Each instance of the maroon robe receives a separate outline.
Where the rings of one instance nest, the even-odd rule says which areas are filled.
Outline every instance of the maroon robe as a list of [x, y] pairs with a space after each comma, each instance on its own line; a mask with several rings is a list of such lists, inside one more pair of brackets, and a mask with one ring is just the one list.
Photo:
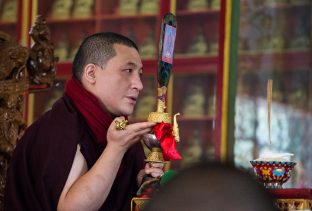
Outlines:
[[[102, 153], [104, 146], [94, 142], [95, 138], [83, 117], [80, 114], [69, 97], [65, 95], [54, 104], [53, 108], [27, 129], [26, 133], [18, 143], [13, 155], [8, 172], [5, 195], [5, 210], [56, 210], [59, 198], [68, 176], [73, 162], [78, 144], [80, 144], [82, 153], [85, 158], [90, 169]], [[136, 181], [136, 177], [139, 171], [144, 168], [144, 152], [141, 143], [137, 143], [128, 150], [124, 156], [123, 160], [116, 178], [109, 194], [105, 202], [100, 210], [130, 210], [130, 203], [138, 188]]]

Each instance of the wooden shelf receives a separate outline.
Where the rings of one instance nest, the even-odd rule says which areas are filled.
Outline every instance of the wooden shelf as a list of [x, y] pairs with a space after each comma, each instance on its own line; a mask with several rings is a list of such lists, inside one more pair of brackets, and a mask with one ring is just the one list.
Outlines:
[[0, 27], [5, 26], [3, 27], [8, 26], [16, 25], [18, 23], [14, 21], [4, 21], [0, 20]]
[[[178, 123], [181, 124], [187, 123], [185, 124], [192, 123], [190, 124], [197, 123], [201, 124], [208, 123], [213, 123], [214, 120], [215, 122], [215, 117], [208, 116], [194, 117], [185, 117], [182, 115], [180, 115], [177, 119]], [[130, 117], [129, 120], [131, 122], [138, 122], [147, 121], [147, 117], [145, 118], [140, 118]]]
[[198, 18], [198, 16], [215, 15], [219, 15], [220, 11], [220, 9], [205, 9], [201, 10], [192, 11], [188, 10], [178, 10], [177, 13], [176, 12], [178, 18], [182, 17], [186, 17], [195, 16]]
[[144, 19], [157, 19], [157, 14], [141, 14], [125, 15], [113, 14], [109, 14], [107, 15], [102, 15], [98, 18], [101, 20], [127, 20]]
[[[64, 76], [69, 76], [71, 75], [72, 67], [72, 62], [70, 61], [60, 62], [57, 65], [57, 76], [63, 77]], [[157, 69], [157, 60], [155, 59], [150, 59], [146, 60], [142, 60], [144, 68], [144, 73], [147, 74], [155, 73], [156, 75]]]
[[206, 115], [198, 117], [187, 117], [186, 115], [186, 117], [181, 114], [178, 118], [179, 123], [180, 122], [184, 122], [186, 123], [191, 122], [189, 123], [196, 122], [211, 122], [215, 120], [215, 117], [210, 116]]
[[179, 55], [175, 57], [173, 70], [176, 73], [198, 73], [205, 72], [216, 73], [217, 71], [219, 59], [217, 56], [212, 56], [192, 57]]
[[63, 19], [47, 18], [46, 20], [48, 24], [68, 24], [75, 23], [88, 22], [92, 22], [96, 20], [96, 19], [93, 15], [92, 17], [82, 18], [77, 18]]
[[[177, 56], [179, 57], [175, 58], [173, 63], [174, 65], [173, 70], [173, 74], [180, 73], [192, 74], [197, 73], [210, 73], [215, 74], [217, 71], [218, 61], [218, 57], [214, 56], [195, 57]], [[72, 65], [70, 61], [66, 62], [59, 62], [57, 65], [57, 76], [71, 75]], [[142, 60], [144, 68], [144, 73], [153, 74], [157, 72], [157, 59], [145, 59], [147, 60]]]

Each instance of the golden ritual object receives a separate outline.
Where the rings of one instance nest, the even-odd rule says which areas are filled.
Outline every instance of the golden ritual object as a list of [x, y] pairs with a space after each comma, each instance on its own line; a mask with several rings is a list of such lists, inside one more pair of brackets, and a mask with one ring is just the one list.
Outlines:
[[282, 211], [301, 210], [312, 210], [312, 189], [308, 188], [288, 188], [284, 189], [271, 189], [270, 191], [272, 195], [275, 199], [275, 204], [278, 209]]
[[131, 201], [131, 210], [134, 210], [134, 203], [136, 207], [138, 207], [139, 210], [143, 210], [145, 205], [146, 205], [149, 199], [150, 198], [146, 198], [134, 197]]
[[164, 160], [161, 148], [159, 147], [155, 147], [151, 148], [151, 151], [147, 157], [145, 161], [153, 163], [151, 162], [164, 162]]
[[170, 114], [165, 112], [166, 107], [165, 102], [165, 100], [161, 100], [165, 97], [167, 90], [168, 89], [164, 86], [160, 88], [158, 88], [158, 94], [157, 107], [157, 111], [155, 112], [151, 112], [148, 117], [148, 121], [151, 122], [161, 123], [162, 122], [167, 123], [171, 123], [171, 118]]
[[278, 199], [276, 200], [276, 204], [278, 208], [279, 209], [284, 211], [296, 210], [312, 210], [312, 200], [302, 199]]
[[[167, 89], [173, 65], [173, 54], [175, 38], [176, 28], [176, 19], [174, 15], [169, 13], [164, 16], [162, 24], [159, 47], [158, 64], [157, 80], [158, 78], [157, 101], [157, 109], [155, 112], [151, 112], [148, 117], [149, 122], [161, 123], [165, 123], [172, 124], [172, 118], [170, 114], [166, 112], [166, 105]], [[164, 162], [161, 148], [159, 142], [154, 134], [149, 134], [144, 137], [144, 142], [147, 147], [151, 150], [151, 154], [148, 155], [147, 162]], [[177, 141], [179, 139], [179, 130], [176, 119], [178, 114], [174, 115], [173, 130], [173, 135]], [[155, 155], [158, 153], [160, 155]]]
[[[2, 9], [1, 18], [0, 16], [1, 21], [16, 22], [17, 20], [17, 14], [18, 6], [17, 0], [3, 0], [5, 1], [0, 1], [0, 8], [2, 5]], [[0, 11], [1, 13], [1, 9]]]
[[53, 3], [51, 13], [51, 18], [56, 19], [69, 19], [71, 15], [71, 9], [73, 5], [73, 0], [54, 0]]
[[[167, 124], [172, 124], [172, 118], [170, 114], [166, 111], [166, 105], [167, 89], [173, 65], [173, 55], [174, 45], [176, 33], [176, 18], [172, 13], [167, 13], [163, 18], [162, 23], [159, 46], [157, 79], [158, 80], [157, 99], [157, 111], [149, 113], [147, 121], [158, 123], [156, 126], [172, 128], [169, 134], [170, 138], [169, 137], [170, 141], [179, 141], [179, 130], [176, 118], [179, 114], [174, 115], [173, 125], [160, 125], [164, 123]], [[150, 196], [150, 190], [157, 191], [160, 185], [160, 178], [151, 178], [148, 180], [143, 181], [137, 193], [138, 197], [133, 198], [131, 202], [131, 211], [135, 206], [135, 210], [141, 210], [145, 205], [148, 201]], [[166, 152], [164, 152], [161, 146], [160, 141], [153, 132], [146, 134], [143, 138], [144, 144], [149, 148], [151, 152], [147, 155], [146, 162], [151, 163], [163, 163], [167, 162], [164, 158]], [[166, 132], [165, 132], [158, 128], [160, 133], [164, 132], [167, 136]], [[170, 136], [171, 131], [172, 136]], [[165, 158], [170, 159], [172, 158]]]
[[93, 9], [94, 4], [94, 0], [76, 0], [74, 4], [73, 13], [73, 17], [78, 18], [87, 18], [92, 16], [93, 14], [92, 7]]

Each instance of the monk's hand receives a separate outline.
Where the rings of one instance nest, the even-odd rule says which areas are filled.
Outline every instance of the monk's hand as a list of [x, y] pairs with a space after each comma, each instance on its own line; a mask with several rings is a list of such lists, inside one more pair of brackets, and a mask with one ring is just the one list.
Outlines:
[[164, 172], [164, 165], [163, 163], [153, 162], [148, 162], [150, 163], [146, 163], [145, 168], [144, 167], [145, 174], [149, 175], [155, 178], [157, 178], [163, 176]]
[[118, 117], [113, 120], [113, 121], [110, 126], [107, 133], [107, 141], [109, 146], [113, 146], [121, 150], [125, 151], [131, 146], [135, 143], [142, 139], [143, 136], [151, 131], [155, 123], [151, 122], [142, 122], [130, 124], [128, 124], [127, 119], [126, 121], [124, 117]]

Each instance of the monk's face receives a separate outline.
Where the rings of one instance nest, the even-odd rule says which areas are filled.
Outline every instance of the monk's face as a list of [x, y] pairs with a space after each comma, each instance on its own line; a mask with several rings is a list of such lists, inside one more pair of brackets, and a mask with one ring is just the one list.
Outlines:
[[115, 43], [114, 48], [116, 52], [116, 56], [110, 59], [104, 67], [96, 66], [95, 76], [96, 80], [94, 87], [94, 93], [100, 100], [106, 110], [112, 114], [118, 116], [124, 115], [128, 115], [132, 114], [140, 92], [143, 88], [141, 78], [143, 67], [141, 59], [136, 49]]

